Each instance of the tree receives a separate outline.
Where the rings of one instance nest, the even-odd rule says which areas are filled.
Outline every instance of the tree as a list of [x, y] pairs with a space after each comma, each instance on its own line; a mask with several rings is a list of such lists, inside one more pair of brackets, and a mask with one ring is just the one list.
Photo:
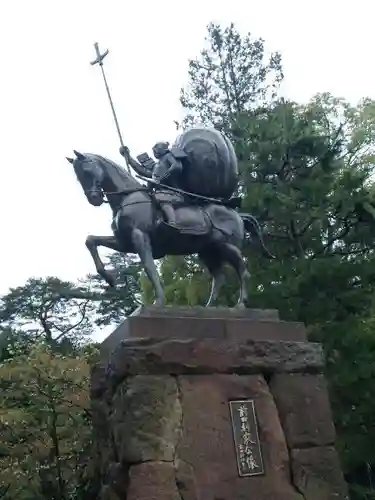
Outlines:
[[248, 255], [252, 276], [251, 296], [258, 307], [274, 307], [280, 310], [283, 318], [302, 321], [308, 325], [310, 338], [323, 342], [327, 363], [327, 373], [338, 436], [338, 444], [344, 468], [353, 490], [353, 498], [369, 498], [359, 496], [358, 489], [365, 485], [368, 494], [369, 476], [368, 471], [375, 466], [375, 455], [370, 444], [375, 438], [372, 423], [374, 409], [374, 361], [373, 309], [375, 268], [374, 244], [375, 240], [373, 208], [374, 202], [372, 179], [374, 160], [375, 107], [373, 101], [365, 100], [355, 107], [326, 94], [316, 97], [306, 106], [289, 103], [280, 103], [267, 110], [259, 110], [240, 123], [245, 135], [236, 144], [243, 159], [241, 163], [245, 209], [257, 215], [268, 235], [268, 241], [279, 258], [276, 262], [264, 264], [256, 255]]
[[37, 338], [43, 338], [51, 345], [60, 342], [68, 342], [73, 339], [81, 340], [91, 334], [93, 326], [89, 313], [94, 310], [90, 298], [84, 296], [81, 289], [70, 282], [62, 281], [54, 277], [46, 278], [30, 278], [25, 285], [10, 289], [10, 291], [0, 299], [0, 323], [3, 327], [25, 331]]
[[356, 500], [369, 500], [374, 499], [374, 492], [373, 487], [375, 480], [373, 443], [375, 439], [375, 430], [373, 423], [375, 392], [375, 359], [374, 312], [370, 310], [367, 314], [361, 317], [353, 317], [343, 323], [340, 328], [332, 326], [330, 343], [332, 347], [327, 365], [330, 386], [331, 402], [334, 410], [335, 422], [338, 435], [337, 445], [347, 480], [351, 488], [351, 499]]
[[96, 481], [89, 460], [93, 454], [91, 438], [91, 425], [88, 407], [88, 378], [89, 362], [96, 351], [96, 347], [87, 343], [87, 336], [93, 331], [95, 316], [95, 303], [92, 296], [88, 296], [84, 288], [55, 278], [29, 279], [25, 285], [10, 290], [0, 301], [0, 432], [1, 438], [0, 461], [0, 491], [6, 491], [5, 498], [13, 499], [38, 500], [42, 498], [60, 500], [87, 500]]
[[108, 255], [108, 261], [106, 266], [116, 277], [116, 288], [109, 287], [99, 275], [89, 275], [83, 280], [81, 280], [80, 285], [84, 291], [83, 295], [91, 300], [95, 309], [95, 324], [98, 326], [117, 325], [136, 309], [140, 305], [142, 296], [141, 279], [142, 268], [139, 259], [116, 252], [114, 252]]
[[[212, 124], [225, 131], [233, 140], [240, 163], [243, 209], [258, 217], [266, 234], [267, 243], [278, 257], [275, 262], [266, 262], [248, 248], [246, 254], [251, 275], [250, 290], [251, 304], [255, 307], [274, 307], [279, 309], [283, 318], [303, 321], [307, 324], [310, 338], [322, 341], [327, 359], [327, 373], [338, 436], [338, 444], [347, 478], [350, 482], [354, 499], [370, 499], [371, 470], [375, 467], [373, 420], [375, 395], [373, 351], [375, 260], [373, 251], [375, 240], [375, 190], [372, 178], [374, 161], [375, 103], [367, 98], [355, 106], [326, 94], [318, 95], [306, 105], [278, 100], [276, 95], [263, 100], [236, 101], [237, 79], [226, 79], [225, 64], [211, 65], [208, 57], [219, 55], [220, 42], [215, 51], [211, 49], [206, 57], [204, 50], [199, 60], [190, 62], [188, 93], [182, 92], [181, 103], [187, 113], [207, 124]], [[162, 268], [166, 288], [174, 299], [189, 302], [189, 296], [180, 292], [179, 284], [186, 268], [192, 270], [192, 262], [167, 259]], [[201, 298], [206, 292], [206, 285], [200, 273], [191, 276], [188, 285]], [[252, 92], [251, 79], [248, 84], [239, 78], [248, 93]], [[172, 283], [177, 283], [177, 289], [172, 292]], [[209, 33], [215, 34], [212, 26]]]
[[202, 123], [214, 125], [215, 127], [228, 129], [240, 114], [255, 108], [274, 99], [283, 77], [280, 53], [273, 53], [266, 61], [264, 43], [263, 39], [253, 39], [250, 33], [242, 37], [233, 24], [223, 29], [218, 25], [211, 23], [207, 28], [206, 46], [201, 52], [199, 57], [189, 61], [188, 84], [186, 88], [181, 90], [180, 101], [186, 113], [185, 124], [191, 123], [198, 120]]
[[12, 499], [29, 500], [41, 499], [68, 500], [78, 499], [77, 493], [84, 478], [89, 474], [90, 468], [88, 461], [90, 456], [91, 440], [90, 416], [88, 410], [88, 386], [89, 368], [88, 357], [92, 353], [67, 356], [54, 352], [46, 343], [37, 343], [27, 355], [20, 355], [1, 363], [0, 368], [1, 393], [0, 412], [1, 447], [0, 452], [0, 485], [8, 489], [7, 496]]
[[[159, 271], [164, 282], [164, 287], [166, 302], [176, 305], [203, 306], [207, 303], [210, 291], [211, 279], [207, 269], [203, 268], [199, 260], [196, 255], [190, 255], [188, 256], [169, 256], [164, 258], [160, 266]], [[237, 279], [232, 268], [228, 268], [228, 280], [225, 287], [222, 291], [218, 300], [218, 305], [228, 306], [233, 305], [237, 302], [238, 284]], [[146, 303], [151, 303], [153, 299], [153, 290], [151, 285], [147, 278], [142, 280], [143, 297]]]
[[0, 436], [0, 497], [17, 500], [38, 500], [42, 498], [60, 500], [88, 500], [95, 497], [98, 477], [92, 457], [96, 452], [92, 439], [92, 432], [88, 402], [88, 372], [89, 364], [96, 352], [96, 347], [86, 341], [96, 326], [115, 324], [121, 321], [135, 309], [140, 292], [139, 277], [141, 270], [139, 263], [135, 260], [119, 254], [110, 254], [109, 264], [118, 279], [118, 289], [111, 290], [96, 276], [90, 276], [76, 284], [64, 281], [54, 277], [29, 279], [24, 285], [12, 289], [0, 299]]
[[[274, 53], [266, 61], [264, 41], [260, 39], [254, 39], [250, 33], [242, 37], [232, 23], [224, 29], [218, 25], [212, 23], [207, 26], [206, 46], [197, 58], [189, 61], [188, 82], [187, 87], [181, 90], [180, 100], [185, 113], [184, 127], [197, 121], [224, 130], [229, 136], [233, 135], [233, 123], [238, 123], [243, 113], [255, 109], [260, 105], [274, 100], [283, 77], [280, 53]], [[167, 301], [196, 305], [202, 305], [207, 301], [209, 290], [209, 279], [207, 271], [203, 271], [195, 255], [183, 258], [166, 257], [161, 265], [161, 272], [165, 280]], [[220, 298], [223, 304], [236, 303], [233, 292], [236, 288], [234, 281], [232, 286], [227, 288], [225, 297]], [[146, 283], [145, 292], [149, 300], [150, 294]]]
[[[279, 260], [266, 266], [255, 256], [251, 257], [254, 285], [251, 292], [262, 302], [266, 299], [269, 305], [276, 304], [288, 315], [311, 324], [320, 324], [334, 318], [340, 321], [348, 315], [363, 311], [372, 299], [374, 224], [367, 221], [371, 214], [366, 211], [368, 218], [364, 220], [362, 212], [372, 204], [371, 180], [372, 170], [372, 152], [367, 145], [375, 136], [375, 128], [368, 127], [359, 144], [360, 115], [367, 121], [371, 115], [375, 124], [375, 108], [372, 102], [364, 102], [354, 109], [343, 101], [335, 102], [331, 96], [319, 96], [306, 106], [299, 106], [293, 103], [278, 103], [268, 110], [259, 110], [248, 117], [247, 125], [242, 121], [243, 139], [236, 143], [242, 157], [241, 166], [244, 198], [243, 209], [257, 215], [268, 235], [268, 240]], [[340, 114], [341, 125], [336, 120]], [[317, 286], [320, 294], [316, 294]]]
[[32, 347], [36, 340], [35, 336], [32, 335], [22, 330], [14, 330], [10, 328], [5, 327], [5, 328], [0, 327], [0, 362], [4, 361], [8, 359], [12, 358], [17, 355], [23, 354], [27, 354]]

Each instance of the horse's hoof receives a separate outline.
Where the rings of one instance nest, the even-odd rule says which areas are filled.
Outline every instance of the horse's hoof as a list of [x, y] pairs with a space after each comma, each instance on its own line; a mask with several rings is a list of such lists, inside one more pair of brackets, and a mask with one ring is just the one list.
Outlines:
[[153, 303], [154, 306], [158, 307], [162, 307], [166, 304], [165, 303], [164, 299], [156, 299]]
[[116, 280], [115, 276], [110, 273], [109, 271], [105, 271], [100, 273], [102, 277], [111, 288], [115, 288], [116, 284]]
[[237, 309], [245, 309], [246, 307], [245, 303], [243, 302], [238, 303], [235, 307]]

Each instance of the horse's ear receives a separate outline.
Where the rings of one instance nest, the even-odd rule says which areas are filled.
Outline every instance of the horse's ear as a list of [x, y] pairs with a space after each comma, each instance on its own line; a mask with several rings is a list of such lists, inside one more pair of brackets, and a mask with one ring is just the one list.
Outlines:
[[67, 161], [72, 164], [74, 163], [74, 160], [72, 158], [68, 157], [66, 157]]
[[83, 160], [85, 159], [85, 156], [81, 153], [75, 150], [73, 150], [74, 154], [76, 155], [78, 159]]

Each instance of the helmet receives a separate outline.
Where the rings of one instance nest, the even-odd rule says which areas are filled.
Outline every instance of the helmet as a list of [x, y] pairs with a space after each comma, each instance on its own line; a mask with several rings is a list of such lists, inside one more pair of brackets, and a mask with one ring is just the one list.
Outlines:
[[159, 142], [155, 144], [152, 149], [154, 154], [155, 158], [160, 158], [164, 155], [169, 151], [169, 143], [167, 142]]

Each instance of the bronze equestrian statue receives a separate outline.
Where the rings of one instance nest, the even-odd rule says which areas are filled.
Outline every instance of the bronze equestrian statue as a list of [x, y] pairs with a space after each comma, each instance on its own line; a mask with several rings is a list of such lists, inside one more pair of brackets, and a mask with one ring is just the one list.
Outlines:
[[224, 280], [223, 265], [228, 262], [235, 270], [240, 282], [240, 290], [237, 306], [244, 307], [247, 300], [246, 278], [248, 274], [241, 250], [247, 230], [256, 238], [265, 256], [274, 258], [265, 247], [257, 220], [249, 214], [238, 213], [234, 208], [239, 206], [239, 198], [232, 198], [239, 182], [237, 160], [232, 144], [226, 136], [215, 129], [201, 127], [188, 130], [182, 133], [170, 149], [168, 143], [157, 143], [153, 150], [157, 163], [145, 153], [138, 156], [138, 161], [131, 157], [128, 148], [122, 147], [120, 151], [135, 172], [147, 182], [143, 184], [117, 164], [98, 155], [75, 152], [75, 159], [68, 158], [90, 204], [99, 206], [108, 201], [113, 214], [112, 226], [113, 236], [87, 236], [86, 245], [92, 255], [97, 271], [111, 286], [115, 285], [112, 275], [105, 269], [98, 253], [98, 247], [103, 246], [119, 252], [138, 254], [155, 292], [155, 305], [163, 305], [165, 301], [163, 288], [154, 261], [168, 255], [182, 255], [197, 254], [212, 276], [211, 292], [206, 306], [212, 306], [216, 299], [221, 285]]

